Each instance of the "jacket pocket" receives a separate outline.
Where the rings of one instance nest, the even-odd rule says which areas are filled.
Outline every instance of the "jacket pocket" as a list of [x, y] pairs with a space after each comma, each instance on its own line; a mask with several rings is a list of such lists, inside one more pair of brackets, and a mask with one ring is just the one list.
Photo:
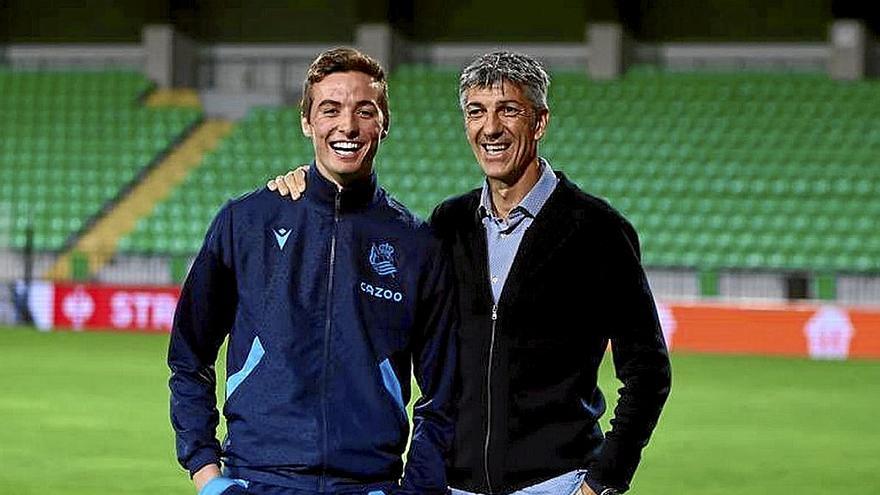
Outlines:
[[385, 358], [379, 365], [379, 367], [385, 389], [392, 398], [405, 418], [407, 418], [406, 407], [403, 400], [402, 389], [398, 378], [388, 358]]
[[227, 401], [229, 398], [241, 384], [254, 370], [259, 364], [265, 355], [265, 351], [260, 341], [259, 337], [255, 337], [245, 362], [241, 369], [228, 377], [226, 385], [226, 397]]

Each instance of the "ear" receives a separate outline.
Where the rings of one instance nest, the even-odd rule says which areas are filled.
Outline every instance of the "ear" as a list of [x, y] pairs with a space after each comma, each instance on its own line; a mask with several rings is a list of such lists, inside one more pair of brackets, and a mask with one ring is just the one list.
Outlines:
[[312, 136], [312, 133], [310, 124], [306, 116], [301, 116], [301, 128], [303, 135], [309, 138], [313, 137]]
[[380, 139], [384, 139], [388, 136], [390, 129], [390, 125], [389, 118], [388, 114], [380, 109], [381, 118], [382, 116], [381, 123], [382, 129], [380, 135]]
[[535, 125], [534, 138], [537, 141], [541, 139], [545, 133], [548, 125], [549, 125], [550, 114], [549, 109], [543, 109], [538, 112], [536, 116], [536, 121]]

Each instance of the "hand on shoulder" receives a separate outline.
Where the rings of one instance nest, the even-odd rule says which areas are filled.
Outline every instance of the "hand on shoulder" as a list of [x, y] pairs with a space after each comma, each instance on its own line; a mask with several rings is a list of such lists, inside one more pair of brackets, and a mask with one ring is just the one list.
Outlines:
[[283, 175], [279, 175], [267, 182], [267, 188], [271, 191], [275, 191], [282, 196], [289, 196], [293, 200], [297, 200], [305, 190], [306, 186], [306, 175], [309, 170], [309, 165], [301, 165], [301, 166]]

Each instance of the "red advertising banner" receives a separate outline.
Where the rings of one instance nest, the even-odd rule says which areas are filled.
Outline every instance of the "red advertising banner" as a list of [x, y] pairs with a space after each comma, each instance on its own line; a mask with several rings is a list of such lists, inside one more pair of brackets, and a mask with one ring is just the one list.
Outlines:
[[759, 304], [755, 303], [721, 304], [694, 302], [695, 303], [658, 304], [667, 342], [673, 350], [701, 353], [716, 353], [805, 356], [817, 359], [880, 358], [880, 309], [863, 309], [832, 305], [796, 304]]
[[73, 329], [138, 331], [147, 332], [168, 332], [171, 328], [175, 309], [180, 292], [178, 287], [120, 286], [89, 285], [81, 284], [54, 284], [52, 311], [52, 327]]
[[[719, 303], [695, 301], [691, 302], [658, 302], [658, 310], [667, 343], [672, 350], [685, 352], [801, 356], [817, 359], [880, 358], [880, 307], [858, 308], [828, 304]], [[30, 288], [31, 310], [40, 328], [67, 328], [77, 330], [111, 330], [150, 332], [168, 332], [172, 325], [174, 312], [180, 291], [177, 286], [119, 286], [41, 282]]]

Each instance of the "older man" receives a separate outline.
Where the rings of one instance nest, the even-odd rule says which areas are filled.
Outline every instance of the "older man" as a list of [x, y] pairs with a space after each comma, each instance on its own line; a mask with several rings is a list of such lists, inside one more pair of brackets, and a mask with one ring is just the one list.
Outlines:
[[[549, 77], [543, 68], [529, 56], [497, 51], [477, 58], [461, 73], [459, 93], [467, 138], [486, 178], [483, 187], [441, 203], [435, 210], [430, 221], [446, 244], [457, 276], [461, 321], [456, 433], [447, 473], [453, 493], [563, 495], [578, 493], [609, 495], [627, 490], [671, 387], [670, 365], [651, 293], [642, 268], [637, 234], [628, 221], [603, 200], [585, 193], [538, 155], [538, 144], [547, 130], [551, 114], [546, 99]], [[616, 374], [623, 384], [610, 430], [604, 436], [597, 422], [605, 410], [605, 400], [597, 385], [598, 369], [610, 340]], [[303, 188], [301, 172], [273, 180], [269, 186], [299, 193]]]

